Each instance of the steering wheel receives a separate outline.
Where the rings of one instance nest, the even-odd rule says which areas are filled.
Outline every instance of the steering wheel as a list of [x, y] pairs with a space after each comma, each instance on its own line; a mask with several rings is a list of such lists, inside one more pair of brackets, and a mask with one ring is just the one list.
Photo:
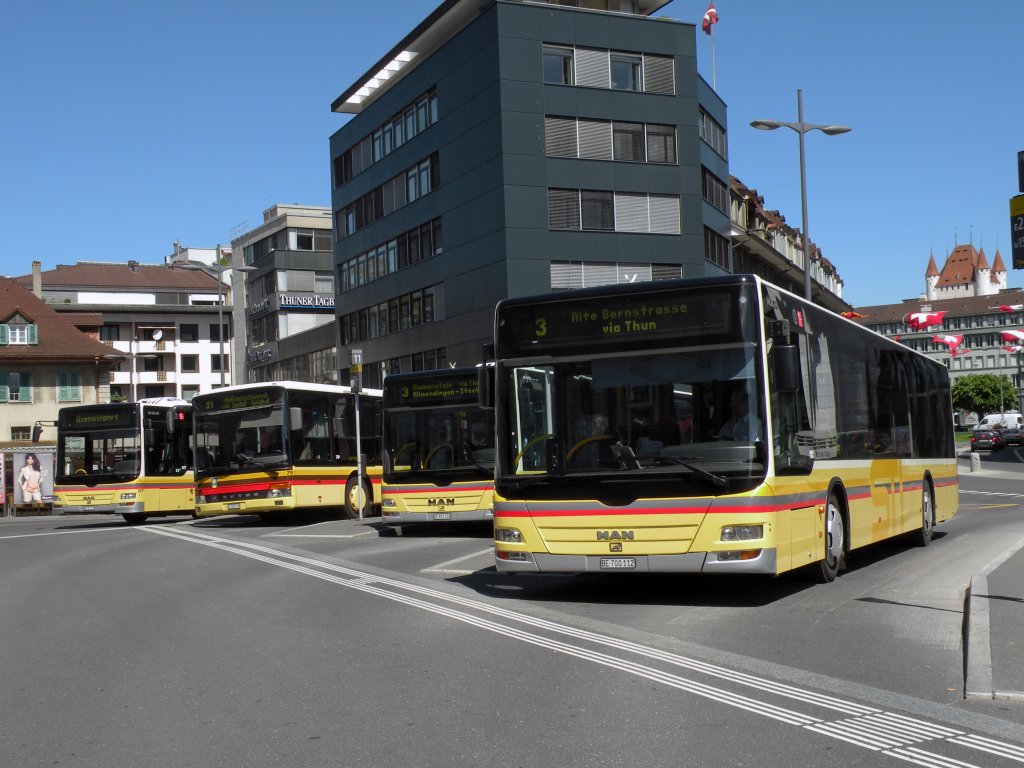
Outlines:
[[597, 442], [614, 439], [612, 435], [595, 435], [593, 436], [589, 436], [581, 440], [571, 447], [566, 454], [566, 462], [569, 463], [574, 459], [579, 450], [590, 444]]
[[[434, 455], [440, 450], [447, 448], [450, 450], [450, 455], [451, 459], [454, 459], [454, 446], [449, 441], [444, 443], [440, 444], [429, 451], [424, 462], [424, 467], [429, 467], [429, 466]], [[449, 466], [451, 466], [450, 462]]]
[[416, 443], [411, 441], [399, 447], [392, 457], [391, 462], [393, 467], [399, 465], [398, 459], [402, 453], [411, 448], [415, 448]]
[[554, 433], [544, 433], [529, 440], [516, 455], [513, 462], [513, 468], [517, 468], [525, 453], [532, 447], [538, 443], [554, 437]]

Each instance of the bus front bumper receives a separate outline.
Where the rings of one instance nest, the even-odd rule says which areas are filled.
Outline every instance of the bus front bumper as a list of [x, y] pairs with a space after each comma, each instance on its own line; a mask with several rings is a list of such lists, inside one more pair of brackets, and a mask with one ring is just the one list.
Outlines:
[[494, 521], [493, 509], [484, 509], [444, 512], [429, 512], [417, 513], [386, 508], [382, 508], [382, 524], [393, 526], [415, 524], [475, 522], [483, 522]]
[[52, 511], [54, 515], [97, 515], [110, 514], [114, 515], [135, 514], [145, 514], [143, 502], [124, 502], [93, 505], [83, 504], [63, 504], [55, 501], [52, 505]]
[[496, 571], [507, 573], [637, 573], [697, 573], [720, 574], [776, 574], [776, 549], [762, 549], [757, 557], [746, 559], [723, 559], [723, 555], [729, 557], [730, 553], [701, 552], [673, 555], [619, 555], [609, 556], [587, 555], [554, 555], [543, 553], [495, 551]]

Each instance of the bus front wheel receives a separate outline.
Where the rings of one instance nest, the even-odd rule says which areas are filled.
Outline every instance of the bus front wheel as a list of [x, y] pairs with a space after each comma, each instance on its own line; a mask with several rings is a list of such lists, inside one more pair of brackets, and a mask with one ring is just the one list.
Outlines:
[[921, 519], [922, 527], [913, 534], [913, 542], [920, 546], [928, 546], [932, 540], [935, 521], [935, 513], [930, 484], [926, 480], [923, 488], [921, 506]]
[[125, 513], [121, 515], [127, 524], [134, 525], [139, 524], [143, 522], [147, 519], [147, 515], [143, 513]]
[[[350, 477], [346, 483], [344, 505], [344, 511], [347, 519], [357, 519], [370, 516], [372, 507], [372, 492], [365, 482], [361, 483], [354, 477]], [[363, 510], [360, 516], [360, 506]]]
[[845, 528], [845, 521], [842, 508], [835, 494], [830, 492], [825, 510], [824, 533], [824, 558], [812, 567], [812, 575], [815, 582], [822, 583], [828, 583], [834, 581], [844, 561], [846, 541]]

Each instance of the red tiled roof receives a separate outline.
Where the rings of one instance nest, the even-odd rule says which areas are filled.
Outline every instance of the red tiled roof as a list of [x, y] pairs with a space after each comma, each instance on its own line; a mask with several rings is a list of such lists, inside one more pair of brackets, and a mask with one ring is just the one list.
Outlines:
[[983, 254], [979, 254], [972, 245], [957, 245], [948, 256], [940, 274], [940, 278], [937, 284], [938, 288], [973, 284], [976, 269], [989, 269], [986, 260], [983, 267], [979, 262], [979, 255], [984, 259]]
[[998, 272], [1006, 272], [1005, 266], [1002, 260], [1000, 252], [997, 249], [992, 268], [993, 275]]
[[[166, 289], [208, 291], [217, 291], [217, 280], [214, 275], [199, 269], [186, 269], [160, 264], [139, 264], [131, 266], [127, 264], [80, 262], [74, 265], [58, 265], [55, 269], [43, 271], [41, 275], [43, 288], [67, 288], [111, 290], [143, 290]], [[32, 278], [30, 273], [13, 279], [19, 284], [31, 290]]]
[[112, 354], [120, 354], [113, 348], [97, 341], [78, 329], [76, 322], [71, 316], [63, 316], [12, 279], [0, 277], [0, 322], [6, 322], [16, 314], [20, 314], [38, 327], [38, 344], [26, 345], [0, 345], [0, 365], [5, 361], [16, 361], [25, 364], [55, 360], [90, 360]]
[[964, 297], [929, 301], [923, 298], [908, 299], [896, 304], [854, 307], [864, 318], [854, 320], [863, 325], [872, 325], [886, 323], [900, 322], [907, 313], [922, 311], [922, 307], [930, 307], [930, 312], [947, 311], [946, 318], [992, 314], [999, 314], [998, 306], [1005, 305], [1024, 304], [1024, 289], [1004, 290], [996, 295]]

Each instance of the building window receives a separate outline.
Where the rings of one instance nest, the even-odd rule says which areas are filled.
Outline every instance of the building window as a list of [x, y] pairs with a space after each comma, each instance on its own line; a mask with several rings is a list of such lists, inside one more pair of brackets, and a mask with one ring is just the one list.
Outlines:
[[199, 355], [190, 354], [181, 356], [181, 368], [182, 372], [194, 373], [199, 371]]
[[550, 46], [544, 46], [542, 55], [543, 61], [543, 70], [544, 82], [549, 84], [574, 85], [573, 49], [569, 48]]
[[706, 143], [718, 154], [725, 159], [727, 159], [726, 133], [724, 128], [702, 109], [700, 109], [698, 118], [699, 136]]
[[198, 324], [180, 324], [179, 337], [182, 342], [198, 342]]
[[36, 325], [28, 323], [17, 315], [12, 321], [4, 324], [0, 324], [0, 345], [33, 345], [38, 344], [38, 331]]
[[11, 388], [12, 378], [12, 372], [6, 371], [0, 371], [0, 402], [33, 402], [32, 374], [27, 372], [17, 372], [16, 387]]
[[724, 213], [728, 213], [729, 196], [727, 186], [706, 168], [702, 166], [702, 190], [704, 199], [716, 208]]
[[181, 397], [185, 400], [191, 402], [194, 397], [199, 393], [199, 387], [196, 385], [183, 385], [181, 391]]
[[120, 326], [115, 324], [105, 324], [99, 328], [99, 339], [102, 341], [116, 341], [120, 340]]
[[[217, 354], [213, 354], [210, 356], [211, 362], [211, 372], [227, 372], [227, 367], [222, 367], [221, 359], [221, 355]], [[225, 366], [229, 360], [229, 356], [225, 355], [224, 360]]]
[[612, 124], [613, 134], [614, 160], [644, 162], [646, 158], [644, 134], [644, 126], [640, 123], [632, 123], [615, 122]]
[[57, 402], [80, 402], [82, 398], [81, 395], [81, 388], [80, 373], [76, 372], [59, 372], [57, 376]]
[[725, 269], [728, 269], [728, 260], [729, 244], [727, 239], [710, 228], [705, 227], [704, 231], [705, 259]]
[[676, 130], [674, 126], [648, 124], [646, 128], [647, 138], [647, 161], [651, 163], [662, 163], [673, 164], [677, 163], [676, 140]]
[[548, 189], [548, 210], [549, 230], [579, 230], [666, 234], [680, 234], [680, 196], [589, 190], [572, 190]]
[[12, 426], [10, 431], [11, 437], [10, 439], [14, 441], [27, 441], [31, 440], [31, 428], [27, 426]]
[[230, 340], [230, 336], [229, 325], [225, 323], [221, 327], [217, 324], [210, 324], [210, 338], [211, 342], [220, 342], [223, 337], [224, 342]]
[[613, 53], [610, 57], [611, 87], [614, 90], [634, 91], [638, 92], [643, 90], [642, 79], [642, 56], [617, 53]]

